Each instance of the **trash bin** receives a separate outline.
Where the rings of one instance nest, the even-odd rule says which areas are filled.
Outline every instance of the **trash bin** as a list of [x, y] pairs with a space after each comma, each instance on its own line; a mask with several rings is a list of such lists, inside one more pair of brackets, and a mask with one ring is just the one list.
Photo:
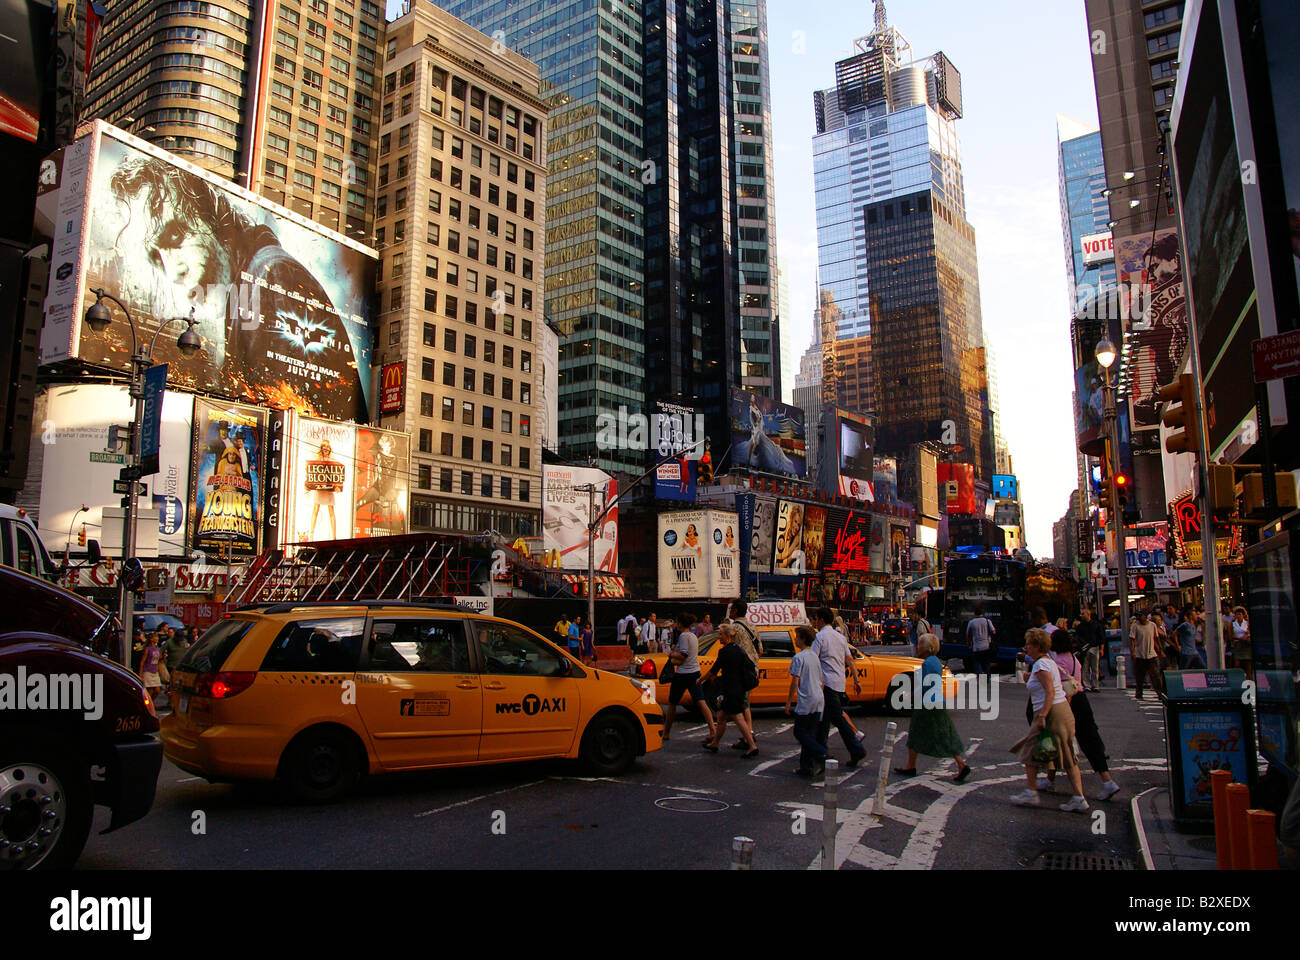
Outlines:
[[[1117, 675], [1116, 658], [1122, 655], [1127, 655], [1124, 644], [1120, 637], [1120, 630], [1106, 630], [1105, 655], [1109, 674], [1112, 678]], [[1132, 665], [1130, 661], [1127, 672], [1132, 676]]]
[[1297, 702], [1295, 679], [1287, 670], [1256, 670], [1256, 714], [1259, 733], [1259, 752], [1266, 760], [1293, 782], [1297, 775], [1297, 728], [1300, 723], [1300, 706]]
[[1214, 828], [1210, 773], [1223, 768], [1232, 772], [1234, 782], [1253, 785], [1258, 777], [1253, 710], [1244, 697], [1245, 674], [1240, 669], [1169, 671], [1165, 673], [1166, 693], [1162, 696], [1165, 706], [1166, 738], [1171, 797], [1176, 827], [1183, 832], [1209, 832]]

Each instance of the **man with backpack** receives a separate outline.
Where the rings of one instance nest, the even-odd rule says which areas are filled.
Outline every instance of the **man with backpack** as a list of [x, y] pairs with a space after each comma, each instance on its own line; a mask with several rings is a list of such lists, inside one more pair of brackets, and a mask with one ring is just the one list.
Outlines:
[[752, 724], [745, 719], [748, 708], [748, 692], [759, 684], [756, 663], [749, 658], [736, 641], [741, 628], [729, 621], [719, 627], [719, 641], [722, 647], [716, 661], [702, 680], [707, 682], [720, 674], [721, 702], [715, 734], [702, 745], [713, 753], [717, 752], [729, 718], [734, 718], [746, 750], [743, 757], [750, 758], [757, 756], [759, 751], [752, 734]]

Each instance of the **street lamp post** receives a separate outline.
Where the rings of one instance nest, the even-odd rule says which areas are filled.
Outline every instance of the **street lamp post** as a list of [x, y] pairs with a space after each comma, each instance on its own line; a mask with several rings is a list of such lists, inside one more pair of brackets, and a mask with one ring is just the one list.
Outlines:
[[1096, 346], [1095, 355], [1103, 374], [1106, 475], [1112, 512], [1115, 519], [1117, 574], [1117, 591], [1119, 595], [1121, 624], [1121, 642], [1129, 637], [1129, 614], [1125, 527], [1122, 507], [1119, 502], [1115, 478], [1119, 470], [1119, 460], [1120, 454], [1117, 429], [1116, 387], [1111, 378], [1111, 369], [1119, 355], [1116, 346], [1105, 336]]
[[141, 442], [143, 429], [145, 398], [145, 375], [152, 362], [153, 351], [159, 334], [172, 323], [178, 321], [188, 323], [187, 329], [177, 338], [177, 346], [183, 356], [191, 357], [201, 349], [202, 339], [195, 331], [196, 322], [193, 308], [189, 318], [171, 318], [160, 323], [146, 351], [139, 345], [131, 313], [122, 302], [102, 289], [92, 289], [97, 301], [87, 309], [85, 321], [96, 333], [105, 330], [112, 319], [104, 300], [115, 303], [126, 317], [132, 340], [132, 368], [129, 393], [134, 405], [133, 419], [130, 428], [127, 464], [121, 475], [128, 483], [128, 492], [123, 501], [125, 512], [123, 535], [122, 572], [119, 576], [119, 613], [123, 630], [121, 654], [123, 665], [129, 666], [134, 633], [133, 614], [133, 590], [126, 585], [125, 566], [136, 551], [136, 515], [138, 504], [136, 485], [142, 474]]

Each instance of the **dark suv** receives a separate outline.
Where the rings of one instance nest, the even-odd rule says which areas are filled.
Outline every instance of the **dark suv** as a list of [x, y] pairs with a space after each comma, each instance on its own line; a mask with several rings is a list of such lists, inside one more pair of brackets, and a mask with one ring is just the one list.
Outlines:
[[112, 810], [108, 833], [143, 817], [152, 805], [162, 754], [155, 707], [137, 677], [104, 655], [117, 642], [117, 621], [109, 612], [68, 591], [9, 567], [0, 566], [0, 610], [8, 611], [0, 635], [0, 868], [70, 868], [87, 841], [96, 803]]

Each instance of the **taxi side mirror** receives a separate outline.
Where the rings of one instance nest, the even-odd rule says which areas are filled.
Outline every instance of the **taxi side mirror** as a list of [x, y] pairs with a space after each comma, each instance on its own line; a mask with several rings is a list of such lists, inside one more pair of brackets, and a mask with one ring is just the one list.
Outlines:
[[562, 677], [566, 677], [570, 675], [572, 670], [572, 665], [571, 661], [564, 657], [560, 657], [559, 665], [553, 676]]

